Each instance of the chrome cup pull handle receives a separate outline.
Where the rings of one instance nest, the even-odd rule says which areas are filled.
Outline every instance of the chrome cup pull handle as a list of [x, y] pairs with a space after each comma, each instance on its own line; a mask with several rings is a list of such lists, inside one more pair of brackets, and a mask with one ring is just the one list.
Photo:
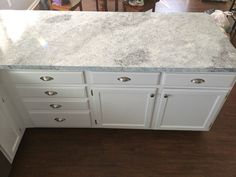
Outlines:
[[49, 81], [54, 80], [54, 78], [49, 76], [43, 76], [39, 78], [43, 81]]
[[191, 82], [195, 84], [201, 84], [205, 82], [205, 80], [204, 79], [196, 78], [197, 79], [192, 79]]
[[51, 104], [50, 107], [54, 109], [58, 109], [62, 107], [62, 105], [56, 104]]
[[63, 118], [55, 118], [54, 120], [58, 122], [63, 122], [67, 119]]
[[44, 92], [44, 93], [49, 96], [53, 96], [59, 94], [55, 91], [48, 91]]
[[121, 82], [127, 82], [131, 80], [131, 78], [127, 77], [119, 77], [117, 80]]

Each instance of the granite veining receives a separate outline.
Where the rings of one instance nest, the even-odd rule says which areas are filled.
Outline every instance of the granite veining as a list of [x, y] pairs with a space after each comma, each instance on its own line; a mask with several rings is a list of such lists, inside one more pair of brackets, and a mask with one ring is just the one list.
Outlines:
[[66, 12], [44, 11], [0, 11], [0, 69], [42, 69], [65, 70], [117, 71], [140, 71], [151, 72], [166, 71], [213, 72], [236, 72], [236, 50], [229, 41], [228, 37], [221, 30], [214, 22], [209, 15], [201, 13], [168, 13], [164, 14], [156, 13], [132, 13], [102, 12]]

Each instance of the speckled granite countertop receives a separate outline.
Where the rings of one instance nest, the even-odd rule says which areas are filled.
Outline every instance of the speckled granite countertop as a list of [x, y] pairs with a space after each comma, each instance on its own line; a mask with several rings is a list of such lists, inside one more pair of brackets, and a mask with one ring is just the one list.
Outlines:
[[168, 14], [150, 13], [125, 13], [83, 12], [27, 11], [0, 11], [0, 69], [47, 69], [70, 70], [114, 71], [143, 71], [147, 72], [170, 71], [209, 72], [236, 72], [236, 50], [231, 44], [227, 38], [219, 28], [207, 14], [197, 13], [172, 13]]

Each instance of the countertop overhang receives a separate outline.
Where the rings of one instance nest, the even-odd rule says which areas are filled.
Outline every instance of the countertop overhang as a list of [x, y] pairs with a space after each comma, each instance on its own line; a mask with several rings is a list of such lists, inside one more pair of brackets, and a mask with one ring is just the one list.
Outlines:
[[108, 71], [145, 72], [158, 72], [162, 71], [175, 72], [236, 72], [236, 49], [233, 47], [228, 38], [208, 14], [200, 13], [130, 13], [108, 12], [66, 12], [44, 11], [0, 11], [0, 69], [25, 69], [70, 70]]

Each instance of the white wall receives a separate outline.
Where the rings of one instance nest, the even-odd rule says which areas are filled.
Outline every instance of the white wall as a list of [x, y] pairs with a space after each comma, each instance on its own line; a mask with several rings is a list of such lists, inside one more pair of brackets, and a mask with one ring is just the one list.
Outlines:
[[34, 7], [36, 7], [39, 2], [39, 0], [0, 0], [0, 9], [8, 9], [21, 10], [34, 9]]

